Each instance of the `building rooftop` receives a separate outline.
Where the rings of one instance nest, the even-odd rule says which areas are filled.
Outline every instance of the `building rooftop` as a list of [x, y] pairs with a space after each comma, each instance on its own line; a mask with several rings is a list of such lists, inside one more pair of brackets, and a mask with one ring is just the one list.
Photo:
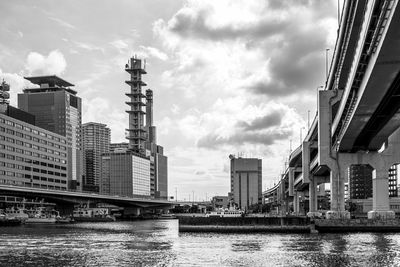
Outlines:
[[27, 77], [23, 77], [26, 79], [30, 81], [31, 83], [36, 84], [40, 86], [40, 88], [28, 88], [23, 90], [24, 93], [36, 93], [40, 92], [57, 91], [61, 89], [65, 90], [74, 95], [76, 95], [76, 91], [69, 88], [70, 86], [74, 86], [74, 84], [68, 82], [55, 75], [51, 75], [49, 76], [43, 76]]
[[52, 76], [43, 76], [27, 77], [23, 77], [33, 83], [38, 85], [47, 84], [51, 87], [53, 86], [66, 87], [74, 86], [74, 84], [72, 84], [66, 81], [55, 75], [50, 75]]

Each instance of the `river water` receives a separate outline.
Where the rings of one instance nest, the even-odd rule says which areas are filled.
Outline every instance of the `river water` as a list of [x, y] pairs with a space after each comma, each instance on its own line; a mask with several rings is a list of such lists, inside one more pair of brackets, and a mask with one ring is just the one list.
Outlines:
[[0, 228], [0, 266], [400, 266], [400, 234], [384, 234], [366, 233], [344, 234], [231, 234], [199, 233], [178, 233], [178, 220], [159, 220], [154, 221], [119, 222], [111, 223], [86, 223], [63, 225], [27, 225], [16, 227], [6, 227]]

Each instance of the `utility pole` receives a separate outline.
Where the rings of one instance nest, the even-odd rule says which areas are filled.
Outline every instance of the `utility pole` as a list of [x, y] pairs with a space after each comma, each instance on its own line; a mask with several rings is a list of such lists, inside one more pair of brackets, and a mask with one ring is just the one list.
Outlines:
[[177, 187], [175, 187], [175, 199], [177, 203]]

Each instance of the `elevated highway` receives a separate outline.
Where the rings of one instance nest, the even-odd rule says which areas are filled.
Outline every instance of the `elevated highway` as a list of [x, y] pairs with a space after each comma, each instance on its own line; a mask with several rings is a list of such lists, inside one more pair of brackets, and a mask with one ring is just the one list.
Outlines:
[[318, 109], [317, 114], [301, 146], [291, 153], [288, 167], [279, 184], [265, 192], [265, 196], [270, 195], [280, 195], [276, 203], [291, 202], [296, 212], [298, 198], [302, 195], [308, 197], [311, 215], [316, 212], [317, 196], [316, 188], [318, 184], [331, 182], [331, 211], [328, 215], [336, 218], [350, 216], [344, 209], [344, 184], [347, 180], [347, 169], [352, 164], [370, 164], [374, 170], [374, 192], [373, 211], [369, 217], [390, 217], [395, 215], [389, 211], [387, 173], [390, 166], [400, 160], [400, 134], [397, 130], [400, 125], [400, 35], [398, 30], [400, 26], [400, 9], [397, 0], [356, 1], [346, 0], [344, 5], [331, 66], [324, 90], [318, 90]]
[[50, 202], [62, 203], [71, 205], [85, 203], [105, 203], [115, 205], [121, 207], [150, 208], [170, 208], [173, 203], [166, 200], [145, 199], [111, 195], [104, 195], [92, 193], [87, 193], [67, 191], [52, 190], [36, 188], [23, 187], [8, 185], [0, 185], [0, 195], [19, 196], [29, 198], [43, 198]]

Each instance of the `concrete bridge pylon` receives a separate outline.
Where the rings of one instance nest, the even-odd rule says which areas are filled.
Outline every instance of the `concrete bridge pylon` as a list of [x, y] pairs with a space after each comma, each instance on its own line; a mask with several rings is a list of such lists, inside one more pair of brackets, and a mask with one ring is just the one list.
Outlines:
[[[330, 170], [331, 196], [331, 210], [327, 212], [327, 218], [333, 219], [340, 218], [350, 218], [350, 213], [345, 210], [344, 187], [345, 182], [348, 181], [348, 170], [351, 165], [356, 164], [369, 164], [373, 169], [373, 210], [368, 213], [368, 218], [373, 219], [379, 218], [384, 219], [394, 218], [395, 214], [390, 210], [389, 201], [388, 178], [388, 171], [391, 166], [399, 161], [400, 157], [400, 129], [389, 137], [384, 150], [379, 152], [375, 151], [339, 152], [335, 150], [335, 145], [331, 143], [332, 107], [333, 103], [337, 100], [337, 93], [334, 89], [329, 91], [318, 91], [318, 145], [319, 151], [318, 155], [319, 165], [326, 165]], [[318, 182], [310, 182], [310, 192], [315, 192], [315, 188]], [[313, 211], [310, 203], [310, 217]]]

